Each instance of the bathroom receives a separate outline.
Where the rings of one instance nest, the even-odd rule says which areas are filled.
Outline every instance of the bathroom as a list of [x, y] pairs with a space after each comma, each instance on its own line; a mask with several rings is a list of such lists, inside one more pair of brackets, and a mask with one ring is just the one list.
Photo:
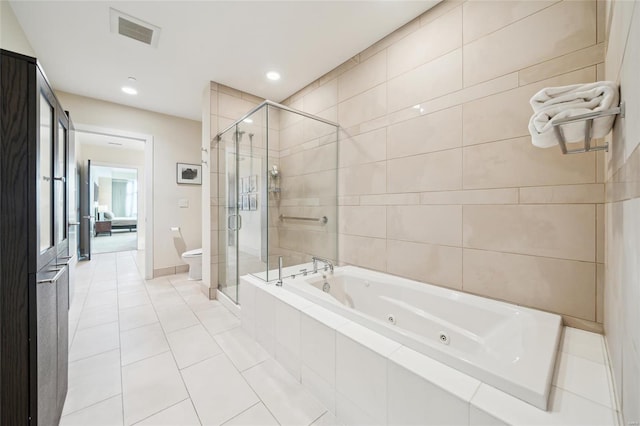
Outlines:
[[[636, 424], [640, 419], [640, 336], [635, 306], [640, 296], [638, 175], [640, 131], [637, 125], [640, 91], [638, 87], [640, 12], [636, 1], [521, 1], [504, 2], [444, 0], [276, 103], [220, 81], [210, 81], [202, 97], [202, 137], [188, 152], [202, 167], [201, 197], [201, 245], [191, 232], [183, 251], [201, 248], [201, 280], [189, 280], [172, 240], [172, 228], [189, 222], [155, 224], [169, 259], [164, 272], [145, 282], [149, 302], [144, 327], [172, 325], [150, 343], [149, 360], [174, 353], [178, 367], [163, 359], [152, 366], [173, 365], [175, 388], [132, 404], [132, 379], [124, 379], [110, 392], [63, 413], [62, 424], [93, 424], [85, 418], [116, 413], [112, 424], [340, 424]], [[432, 291], [439, 303], [422, 305], [427, 314], [450, 308], [457, 313], [484, 311], [486, 316], [457, 319], [462, 330], [444, 328], [449, 319], [436, 320], [436, 347], [451, 352], [469, 331], [488, 346], [470, 350], [473, 355], [500, 347], [505, 358], [517, 350], [491, 339], [510, 339], [513, 323], [493, 323], [513, 307], [521, 316], [540, 315], [544, 328], [531, 325], [513, 340], [546, 349], [527, 355], [545, 376], [534, 395], [440, 356], [440, 352], [421, 353], [417, 346], [392, 332], [406, 322], [400, 308]], [[591, 144], [609, 149], [563, 156], [560, 147], [534, 147], [529, 130], [532, 96], [544, 88], [613, 80], [620, 88], [613, 130]], [[395, 310], [366, 305], [382, 321], [365, 323], [349, 309], [368, 303], [358, 297], [374, 290], [395, 303]], [[116, 257], [78, 267], [78, 281], [126, 261]], [[171, 316], [175, 293], [192, 311]], [[180, 360], [187, 347], [200, 354], [187, 363]], [[344, 277], [355, 270], [358, 291]], [[335, 309], [326, 293], [345, 303]], [[230, 385], [205, 386], [225, 379]], [[117, 370], [134, 368], [118, 361]], [[68, 392], [75, 397], [82, 385]]]

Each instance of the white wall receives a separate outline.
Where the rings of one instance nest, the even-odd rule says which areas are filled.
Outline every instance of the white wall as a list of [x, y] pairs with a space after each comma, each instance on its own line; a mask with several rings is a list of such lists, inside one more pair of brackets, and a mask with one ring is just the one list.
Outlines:
[[8, 1], [0, 0], [0, 48], [16, 52], [30, 56], [35, 56], [35, 54], [21, 27], [18, 22], [16, 17]]
[[[134, 108], [63, 92], [55, 92], [64, 108], [70, 111], [71, 118], [76, 125], [86, 125], [152, 135], [154, 148], [153, 170], [154, 260], [154, 274], [159, 275], [169, 273], [183, 263], [178, 250], [189, 250], [201, 247], [201, 185], [177, 185], [176, 180], [176, 162], [200, 164], [201, 130], [201, 123], [196, 121]], [[174, 241], [170, 228], [177, 226], [181, 228], [183, 240]], [[178, 208], [179, 199], [188, 199], [189, 208]]]
[[640, 423], [640, 192], [640, 127], [638, 119], [640, 110], [640, 3], [617, 0], [608, 3], [608, 27], [605, 66], [605, 78], [620, 83], [621, 102], [625, 103], [626, 113], [625, 118], [617, 117], [610, 142], [610, 149], [606, 155], [605, 256], [605, 286], [604, 315], [605, 335], [611, 361], [616, 391], [624, 418], [623, 424], [631, 425]]
[[76, 132], [77, 161], [84, 164], [88, 160], [92, 160], [92, 165], [113, 166], [122, 166], [131, 167], [137, 170], [138, 190], [138, 221], [137, 225], [138, 239], [138, 249], [144, 250], [145, 223], [144, 218], [146, 213], [145, 196], [144, 151], [104, 147], [98, 145], [82, 144], [82, 132]]

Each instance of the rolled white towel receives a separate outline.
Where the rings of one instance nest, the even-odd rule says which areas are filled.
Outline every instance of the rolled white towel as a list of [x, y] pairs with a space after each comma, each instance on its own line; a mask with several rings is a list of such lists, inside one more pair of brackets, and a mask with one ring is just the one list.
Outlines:
[[[530, 103], [535, 112], [529, 123], [529, 130], [532, 137], [532, 143], [536, 146], [546, 148], [559, 144], [553, 129], [553, 120], [565, 118], [592, 112], [607, 110], [618, 105], [619, 99], [618, 87], [614, 82], [604, 81], [600, 82], [542, 89], [531, 98]], [[576, 142], [584, 139], [585, 123], [578, 122], [561, 126], [566, 142]], [[611, 129], [616, 116], [599, 117], [593, 121], [593, 138], [603, 138]]]

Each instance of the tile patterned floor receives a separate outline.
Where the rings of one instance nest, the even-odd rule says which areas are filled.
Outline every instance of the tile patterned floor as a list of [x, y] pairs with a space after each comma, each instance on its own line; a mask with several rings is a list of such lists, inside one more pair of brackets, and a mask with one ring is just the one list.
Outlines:
[[200, 291], [197, 284], [187, 280], [186, 273], [145, 281], [136, 262], [136, 251], [96, 255], [92, 261], [80, 263], [76, 270], [75, 293], [70, 312], [70, 344], [69, 389], [61, 422], [62, 426], [163, 425], [329, 425], [335, 422], [333, 416], [258, 345], [241, 330], [239, 319], [218, 302], [208, 300]]

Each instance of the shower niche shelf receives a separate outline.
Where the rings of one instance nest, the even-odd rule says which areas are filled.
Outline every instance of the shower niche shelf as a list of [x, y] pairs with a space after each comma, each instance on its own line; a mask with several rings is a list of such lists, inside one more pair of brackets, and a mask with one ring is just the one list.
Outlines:
[[[624, 118], [625, 114], [625, 106], [623, 102], [620, 106], [602, 111], [588, 113], [556, 120], [553, 123], [554, 131], [558, 139], [559, 145], [563, 154], [575, 154], [596, 151], [608, 151], [608, 143], [598, 146], [592, 146], [593, 136], [593, 121], [599, 118], [614, 115], [618, 115]], [[585, 122], [584, 139], [584, 148], [569, 150], [567, 148], [567, 142], [561, 126], [577, 122]]]

